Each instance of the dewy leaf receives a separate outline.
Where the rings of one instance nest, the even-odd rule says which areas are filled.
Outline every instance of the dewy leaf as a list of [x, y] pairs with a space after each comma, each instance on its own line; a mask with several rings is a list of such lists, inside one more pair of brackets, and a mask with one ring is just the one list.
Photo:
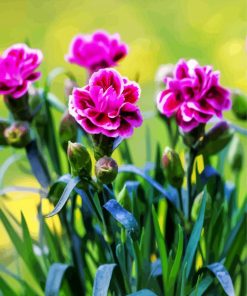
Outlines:
[[79, 177], [76, 177], [72, 179], [71, 177], [70, 181], [67, 184], [60, 199], [59, 200], [52, 212], [44, 216], [47, 218], [51, 217], [55, 215], [60, 212], [63, 207], [66, 203], [69, 198], [69, 197], [71, 193], [75, 187], [80, 181], [80, 179]]
[[31, 166], [33, 174], [34, 174], [41, 186], [47, 188], [50, 184], [50, 176], [45, 162], [42, 155], [40, 153], [38, 149], [36, 141], [32, 141], [26, 146], [26, 150], [27, 156]]
[[200, 238], [201, 231], [203, 226], [204, 218], [206, 203], [206, 190], [204, 190], [202, 202], [198, 218], [193, 228], [185, 253], [182, 266], [184, 267], [186, 263], [187, 265], [186, 272], [185, 277], [186, 275], [186, 279], [188, 279], [189, 275], [192, 265], [196, 251]]
[[154, 180], [149, 176], [143, 173], [142, 170], [141, 170], [136, 167], [132, 165], [124, 165], [119, 168], [119, 173], [123, 173], [124, 172], [137, 174], [143, 178], [151, 185], [163, 195], [176, 207], [177, 207], [176, 204], [177, 206], [176, 198], [166, 190], [157, 182]]
[[120, 223], [120, 224], [124, 226], [132, 238], [134, 240], [138, 238], [139, 232], [139, 227], [137, 222], [134, 216], [120, 205], [116, 200], [112, 199], [102, 206]]
[[157, 296], [157, 294], [156, 294], [150, 290], [146, 289], [145, 289], [138, 291], [131, 294], [126, 295], [128, 296]]
[[67, 277], [68, 281], [69, 284], [73, 293], [72, 295], [82, 295], [79, 293], [82, 293], [79, 283], [79, 279], [77, 277], [73, 267], [69, 265], [60, 263], [56, 263], [52, 264], [49, 270], [46, 282], [45, 289], [45, 296], [58, 296], [59, 294], [62, 283], [65, 277]]
[[218, 262], [206, 266], [215, 276], [218, 280], [225, 292], [228, 296], [235, 296], [234, 288], [233, 285], [232, 280], [228, 272], [222, 263]]
[[105, 265], [101, 265], [97, 270], [94, 282], [93, 291], [93, 296], [107, 296], [108, 292], [108, 290], [112, 276], [113, 270], [115, 268], [116, 264], [103, 264]]

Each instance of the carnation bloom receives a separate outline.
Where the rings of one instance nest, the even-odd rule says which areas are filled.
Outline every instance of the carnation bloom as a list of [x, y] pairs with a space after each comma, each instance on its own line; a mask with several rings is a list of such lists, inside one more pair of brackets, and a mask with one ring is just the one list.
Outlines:
[[175, 115], [178, 124], [184, 132], [188, 132], [201, 124], [206, 124], [214, 115], [222, 119], [222, 111], [229, 109], [231, 106], [230, 94], [228, 90], [219, 85], [219, 72], [213, 71], [211, 66], [201, 66], [194, 60], [184, 61], [186, 60], [180, 60], [176, 66], [173, 78], [169, 77], [165, 78], [166, 89], [159, 94], [157, 98], [157, 105], [160, 112], [168, 117]]
[[88, 85], [82, 88], [75, 88], [69, 99], [69, 112], [76, 120], [80, 124], [84, 130], [90, 134], [102, 134], [109, 137], [116, 137], [120, 136], [126, 138], [132, 135], [134, 127], [139, 127], [142, 123], [142, 117], [139, 108], [135, 105], [140, 96], [140, 89], [138, 84], [125, 78], [121, 77], [117, 71], [113, 69], [102, 69], [93, 74], [90, 79]]
[[127, 45], [120, 42], [119, 34], [110, 35], [106, 32], [102, 31], [97, 31], [91, 35], [79, 35], [75, 36], [71, 43], [69, 53], [65, 58], [68, 62], [76, 64], [80, 66], [88, 69], [90, 73], [98, 70], [102, 68], [112, 67], [116, 65], [118, 61], [127, 55]]
[[35, 81], [38, 80], [41, 75], [41, 72], [35, 72], [36, 69], [40, 64], [42, 60], [43, 56], [41, 51], [36, 49], [30, 49], [27, 45], [23, 44], [16, 44], [6, 49], [0, 57], [0, 94], [5, 95], [11, 96], [12, 98], [17, 99], [24, 95], [27, 91], [30, 84]]

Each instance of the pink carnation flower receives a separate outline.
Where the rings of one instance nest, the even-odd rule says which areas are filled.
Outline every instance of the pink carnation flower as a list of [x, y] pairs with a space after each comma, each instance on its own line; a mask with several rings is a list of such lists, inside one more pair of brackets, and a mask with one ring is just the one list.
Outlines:
[[91, 35], [79, 35], [75, 36], [71, 43], [70, 48], [69, 54], [64, 57], [68, 62], [76, 64], [80, 66], [88, 69], [90, 73], [91, 73], [100, 69], [115, 66], [119, 60], [126, 56], [128, 50], [126, 44], [120, 42], [120, 38], [118, 34], [110, 35], [106, 32], [102, 31], [97, 31]]
[[222, 111], [226, 110], [231, 108], [230, 92], [219, 84], [219, 72], [214, 72], [211, 66], [201, 66], [194, 60], [185, 61], [181, 59], [176, 66], [173, 78], [165, 77], [166, 89], [159, 94], [157, 98], [157, 105], [160, 112], [168, 117], [175, 115], [178, 124], [184, 132], [189, 132], [200, 124], [206, 124], [213, 116], [222, 117]]
[[41, 51], [36, 49], [30, 49], [27, 45], [23, 44], [15, 44], [3, 52], [2, 56], [0, 56], [0, 94], [4, 95], [8, 95], [15, 99], [19, 98], [24, 95], [27, 91], [30, 84], [40, 78], [41, 74], [40, 72], [35, 72], [36, 69], [40, 64], [42, 60], [43, 56]]
[[116, 137], [120, 136], [126, 138], [132, 136], [134, 127], [139, 127], [142, 123], [142, 117], [139, 108], [135, 105], [140, 96], [140, 89], [137, 83], [121, 77], [117, 71], [113, 69], [102, 69], [93, 74], [90, 79], [88, 85], [82, 88], [75, 88], [69, 99], [69, 112], [76, 120], [80, 124], [84, 130], [90, 134], [102, 134], [109, 137]]

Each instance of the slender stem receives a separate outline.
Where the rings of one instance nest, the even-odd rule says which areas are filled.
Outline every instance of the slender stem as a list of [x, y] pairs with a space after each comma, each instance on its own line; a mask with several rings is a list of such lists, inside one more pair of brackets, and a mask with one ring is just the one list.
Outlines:
[[179, 198], [180, 208], [184, 214], [184, 210], [182, 198], [182, 193], [181, 188], [177, 188]]
[[137, 292], [140, 288], [141, 290], [141, 280], [142, 272], [141, 257], [139, 245], [137, 241], [133, 241], [133, 245], [135, 253], [136, 261], [136, 286]]
[[189, 218], [190, 220], [191, 209], [193, 200], [192, 191], [192, 180], [191, 180], [193, 169], [195, 159], [196, 155], [196, 151], [195, 150], [191, 148], [189, 152], [188, 166], [187, 175], [187, 188], [188, 194], [189, 212]]

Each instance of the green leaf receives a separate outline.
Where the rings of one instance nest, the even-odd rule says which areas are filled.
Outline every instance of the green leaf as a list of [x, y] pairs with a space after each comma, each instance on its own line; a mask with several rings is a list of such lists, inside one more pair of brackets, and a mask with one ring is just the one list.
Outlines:
[[59, 200], [52, 212], [44, 216], [47, 218], [51, 217], [55, 215], [60, 212], [66, 203], [69, 198], [71, 193], [76, 186], [80, 181], [80, 178], [78, 177], [74, 177], [76, 178], [71, 178], [69, 182], [67, 184], [60, 199]]
[[45, 289], [45, 296], [58, 296], [64, 279], [66, 277], [73, 293], [72, 295], [82, 295], [83, 291], [79, 290], [81, 289], [79, 282], [78, 277], [77, 277], [73, 267], [67, 264], [57, 263], [55, 263], [51, 265], [48, 274]]
[[156, 294], [150, 290], [146, 289], [144, 289], [139, 291], [126, 295], [129, 296], [157, 296], [157, 294]]
[[190, 294], [189, 296], [201, 296], [205, 295], [204, 293], [212, 283], [213, 282], [213, 278], [212, 277], [208, 275], [209, 276], [207, 276], [201, 280], [201, 281], [196, 287]]
[[233, 285], [232, 280], [228, 272], [222, 263], [218, 262], [217, 262], [206, 266], [206, 268], [210, 270], [215, 276], [218, 280], [223, 289], [228, 296], [234, 296], [235, 294]]
[[101, 265], [97, 270], [94, 282], [93, 291], [93, 296], [107, 296], [108, 292], [108, 290], [112, 276], [113, 271], [116, 265], [117, 264], [103, 264], [105, 265]]
[[5, 174], [11, 165], [23, 158], [23, 155], [17, 154], [13, 154], [15, 155], [12, 155], [4, 161], [0, 168], [0, 188], [2, 187], [3, 183], [3, 181]]
[[67, 108], [54, 94], [49, 92], [48, 94], [47, 92], [47, 100], [51, 106], [55, 108], [58, 111], [64, 113], [67, 109]]
[[41, 186], [46, 188], [49, 187], [51, 179], [49, 173], [48, 169], [42, 154], [40, 152], [37, 145], [36, 141], [33, 140], [25, 147], [28, 159], [32, 169], [32, 171], [34, 175], [40, 184]]
[[178, 245], [176, 254], [174, 262], [172, 266], [171, 271], [169, 275], [168, 283], [169, 287], [168, 289], [169, 291], [173, 291], [174, 283], [175, 285], [176, 280], [180, 267], [181, 260], [183, 252], [183, 231], [180, 225], [178, 225]]
[[200, 238], [201, 231], [203, 226], [204, 218], [206, 203], [206, 190], [204, 190], [201, 206], [198, 218], [193, 228], [185, 253], [182, 266], [182, 270], [184, 269], [185, 263], [187, 266], [185, 275], [187, 280], [188, 279], [196, 251]]
[[154, 180], [149, 176], [143, 173], [142, 170], [141, 170], [136, 167], [132, 165], [124, 165], [119, 168], [119, 173], [124, 173], [124, 172], [137, 174], [138, 175], [142, 177], [144, 179], [152, 186], [164, 196], [166, 197], [166, 199], [170, 201], [175, 207], [176, 208], [177, 203], [175, 194], [173, 195], [165, 189], [157, 182]]
[[[22, 286], [26, 293], [25, 295], [34, 296], [40, 295], [41, 294], [34, 290], [33, 289], [33, 288], [28, 285], [30, 284], [27, 283], [17, 275], [8, 270], [4, 265], [3, 267], [0, 263], [0, 272], [1, 272], [10, 277], [16, 281], [19, 282], [21, 286]], [[1, 290], [1, 286], [0, 284], [0, 288]], [[6, 294], [8, 296], [10, 295], [8, 294]], [[4, 296], [6, 295], [4, 293]]]
[[154, 206], [152, 208], [152, 213], [154, 225], [156, 241], [158, 246], [158, 248], [160, 255], [162, 270], [163, 288], [164, 286], [165, 295], [168, 295], [168, 261], [167, 252], [164, 239], [161, 232], [159, 225], [158, 219]]
[[120, 205], [116, 200], [112, 199], [102, 206], [114, 217], [115, 221], [116, 220], [122, 225], [123, 225], [128, 232], [134, 241], [135, 240], [138, 238], [139, 232], [139, 227], [137, 222], [134, 216]]
[[16, 296], [17, 296], [17, 294], [9, 285], [5, 280], [4, 282], [4, 280], [0, 275], [0, 295]]

